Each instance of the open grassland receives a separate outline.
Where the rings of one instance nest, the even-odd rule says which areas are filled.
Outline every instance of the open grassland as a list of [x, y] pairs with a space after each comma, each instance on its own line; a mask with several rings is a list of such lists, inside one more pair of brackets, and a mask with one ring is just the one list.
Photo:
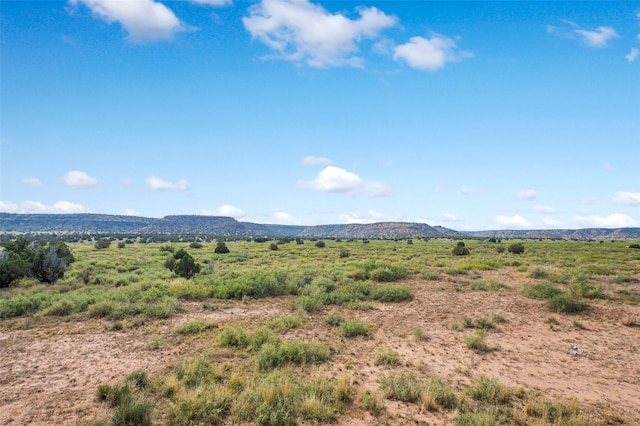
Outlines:
[[[0, 424], [144, 425], [249, 424], [281, 425], [334, 423], [340, 425], [414, 424], [499, 425], [579, 425], [640, 424], [640, 249], [629, 248], [631, 242], [523, 241], [525, 253], [517, 255], [501, 249], [514, 242], [464, 241], [469, 255], [454, 256], [454, 240], [374, 241], [324, 241], [324, 248], [309, 240], [279, 244], [275, 251], [268, 242], [227, 242], [230, 253], [216, 255], [213, 241], [193, 249], [189, 243], [159, 244], [122, 244], [99, 250], [88, 242], [70, 245], [76, 260], [59, 282], [48, 286], [27, 278], [0, 293]], [[190, 280], [178, 277], [163, 265], [171, 252], [184, 247], [203, 268]]]

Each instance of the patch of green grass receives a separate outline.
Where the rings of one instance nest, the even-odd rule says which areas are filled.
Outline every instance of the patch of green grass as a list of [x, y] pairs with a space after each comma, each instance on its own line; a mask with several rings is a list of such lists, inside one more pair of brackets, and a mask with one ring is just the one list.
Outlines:
[[205, 319], [195, 319], [184, 323], [176, 327], [176, 333], [184, 335], [193, 335], [200, 334], [206, 331], [213, 329], [218, 328], [218, 323], [214, 321]]
[[422, 384], [415, 374], [402, 372], [402, 373], [381, 377], [379, 381], [380, 383], [380, 388], [385, 399], [396, 400], [404, 402], [414, 403], [418, 402], [422, 394]]
[[285, 316], [281, 316], [279, 317], [270, 319], [267, 324], [269, 328], [277, 332], [278, 333], [283, 334], [291, 330], [299, 327], [302, 323], [302, 319], [297, 317]]
[[330, 350], [325, 344], [313, 342], [291, 341], [285, 341], [283, 342], [271, 342], [264, 344], [256, 355], [257, 364], [261, 371], [265, 371], [283, 366], [289, 364], [301, 365], [302, 364], [316, 364], [324, 362], [330, 358]]
[[408, 287], [399, 286], [395, 285], [383, 285], [385, 286], [376, 287], [371, 294], [371, 299], [382, 302], [400, 302], [412, 299], [412, 290]]
[[529, 297], [537, 299], [550, 299], [558, 295], [562, 294], [562, 290], [554, 285], [550, 283], [537, 283], [527, 286], [524, 290], [524, 294]]
[[374, 353], [374, 365], [380, 365], [395, 366], [401, 364], [399, 353], [392, 349], [388, 348], [386, 349], [380, 349]]
[[375, 417], [380, 417], [386, 410], [386, 406], [383, 397], [380, 396], [377, 391], [368, 389], [366, 389], [363, 393], [361, 397], [361, 401], [366, 410], [370, 413]]
[[588, 304], [573, 297], [568, 295], [561, 294], [553, 297], [548, 301], [547, 305], [551, 311], [556, 312], [573, 314], [582, 312], [588, 309], [589, 305]]
[[484, 353], [489, 352], [492, 350], [486, 343], [487, 332], [483, 329], [479, 329], [475, 333], [464, 336], [464, 340], [468, 348], [478, 353]]
[[373, 325], [364, 323], [358, 319], [344, 320], [340, 325], [340, 332], [342, 336], [349, 338], [353, 338], [359, 336], [369, 337], [373, 332]]
[[507, 404], [513, 396], [513, 391], [508, 387], [499, 383], [496, 379], [485, 376], [481, 376], [475, 381], [474, 381], [468, 389], [469, 394], [474, 400], [487, 403], [494, 405], [498, 405]]

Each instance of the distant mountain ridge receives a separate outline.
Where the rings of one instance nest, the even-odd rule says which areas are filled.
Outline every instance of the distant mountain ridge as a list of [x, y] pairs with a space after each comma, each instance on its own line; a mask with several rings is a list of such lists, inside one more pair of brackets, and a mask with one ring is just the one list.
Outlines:
[[416, 238], [436, 238], [440, 237], [459, 238], [471, 237], [482, 238], [544, 238], [567, 239], [640, 239], [640, 228], [619, 228], [615, 229], [595, 228], [572, 230], [498, 230], [462, 232], [439, 226], [432, 226], [422, 223], [400, 222], [381, 222], [369, 224], [337, 224], [310, 226], [292, 225], [262, 224], [247, 222], [240, 222], [233, 218], [221, 216], [172, 215], [161, 218], [151, 218], [135, 216], [96, 214], [26, 214], [0, 213], [0, 233], [54, 233], [123, 234], [202, 234], [228, 238], [273, 237], [387, 239]]

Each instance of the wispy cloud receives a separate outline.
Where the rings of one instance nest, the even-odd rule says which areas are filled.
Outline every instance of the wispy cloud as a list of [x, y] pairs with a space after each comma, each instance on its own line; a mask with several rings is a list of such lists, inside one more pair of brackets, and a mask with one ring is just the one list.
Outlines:
[[25, 178], [20, 181], [25, 185], [35, 187], [39, 187], [43, 185], [42, 181], [38, 178], [33, 177], [29, 178]]
[[327, 166], [320, 172], [316, 178], [310, 181], [299, 181], [296, 187], [323, 192], [337, 192], [350, 193], [354, 195], [359, 195], [363, 194], [369, 197], [387, 197], [392, 196], [393, 192], [390, 186], [377, 181], [369, 180], [366, 181], [356, 174], [334, 166]]
[[393, 50], [393, 57], [395, 60], [402, 59], [411, 67], [423, 71], [436, 71], [444, 67], [446, 63], [458, 61], [473, 56], [470, 52], [463, 51], [458, 48], [454, 40], [439, 34], [433, 34], [431, 38], [426, 38], [418, 36], [411, 38], [407, 43], [397, 46]]
[[359, 19], [351, 19], [340, 13], [332, 14], [322, 7], [307, 0], [263, 0], [249, 8], [249, 15], [242, 18], [245, 27], [253, 37], [272, 49], [276, 56], [283, 59], [306, 64], [312, 67], [323, 68], [341, 66], [350, 66], [359, 67], [363, 66], [363, 59], [355, 55], [359, 51], [358, 43], [365, 38], [376, 38], [382, 30], [395, 26], [398, 20], [394, 17], [386, 15], [375, 7], [360, 7], [356, 9]]
[[621, 204], [636, 206], [640, 205], [640, 192], [634, 192], [618, 191], [614, 197], [614, 202]]
[[497, 226], [501, 229], [528, 229], [532, 228], [532, 224], [526, 219], [520, 215], [508, 216], [499, 215], [494, 218], [495, 222]]
[[152, 0], [69, 0], [69, 4], [75, 6], [82, 4], [89, 8], [94, 15], [110, 24], [116, 22], [120, 24], [128, 34], [128, 38], [134, 42], [145, 42], [172, 39], [175, 34], [185, 29], [183, 25], [173, 12], [163, 4]]
[[197, 4], [212, 6], [218, 7], [223, 6], [228, 6], [233, 4], [233, 0], [188, 0], [189, 2]]
[[304, 223], [299, 219], [286, 212], [279, 209], [274, 209], [271, 214], [270, 218], [270, 222], [272, 223], [286, 225], [301, 225]]
[[125, 209], [122, 213], [123, 215], [128, 216], [141, 216], [141, 214], [139, 211], [132, 209]]
[[630, 52], [626, 55], [625, 54], [625, 59], [629, 62], [634, 62], [640, 54], [640, 50], [636, 48], [631, 48]]
[[555, 219], [551, 218], [544, 218], [543, 221], [543, 223], [546, 227], [551, 228], [560, 228], [564, 225], [561, 222]]
[[606, 162], [603, 165], [603, 169], [606, 171], [612, 171], [616, 169], [610, 164], [611, 163]]
[[381, 213], [371, 210], [364, 212], [351, 212], [343, 213], [338, 216], [338, 220], [343, 223], [350, 224], [366, 224], [380, 222], [385, 220], [385, 215]]
[[518, 191], [516, 194], [516, 198], [521, 200], [525, 200], [529, 201], [530, 200], [534, 200], [538, 197], [538, 193], [536, 190], [532, 189], [525, 189]]
[[146, 179], [145, 182], [148, 188], [152, 190], [160, 191], [165, 190], [181, 190], [186, 191], [188, 188], [188, 182], [184, 179], [179, 180], [178, 182], [172, 183], [155, 176], [151, 176]]
[[329, 158], [325, 157], [317, 157], [312, 155], [306, 156], [308, 157], [303, 158], [302, 163], [304, 165], [329, 165], [333, 163]]
[[217, 210], [213, 211], [208, 210], [204, 209], [200, 210], [201, 214], [211, 216], [221, 216], [232, 217], [238, 219], [246, 217], [246, 213], [241, 209], [232, 205], [225, 205], [218, 206]]
[[611, 40], [619, 37], [619, 36], [615, 29], [609, 26], [601, 26], [593, 30], [586, 30], [579, 25], [571, 21], [563, 19], [562, 21], [567, 25], [563, 26], [557, 26], [547, 25], [547, 33], [555, 34], [567, 38], [580, 40], [585, 44], [591, 47], [600, 48], [606, 47]]
[[638, 222], [627, 214], [616, 213], [606, 216], [600, 216], [596, 215], [588, 216], [576, 216], [572, 219], [581, 226], [584, 227], [612, 228], [629, 227], [637, 226]]
[[606, 47], [609, 41], [619, 36], [613, 27], [600, 26], [596, 30], [590, 31], [582, 29], [575, 29], [574, 33], [578, 34], [584, 43], [592, 47], [601, 48]]
[[59, 214], [82, 213], [90, 212], [88, 209], [81, 205], [67, 201], [58, 201], [51, 205], [47, 205], [43, 203], [29, 200], [27, 200], [20, 203], [15, 203], [11, 201], [0, 201], [0, 211], [8, 213], [31, 214]]
[[71, 186], [77, 188], [84, 189], [96, 187], [98, 186], [98, 180], [94, 177], [87, 175], [85, 172], [77, 170], [73, 170], [61, 177], [62, 181]]
[[547, 214], [553, 214], [557, 211], [554, 207], [545, 205], [537, 205], [533, 207], [533, 210], [538, 213]]
[[444, 213], [440, 214], [439, 219], [444, 222], [460, 222], [464, 220], [458, 215], [449, 213], [448, 213]]

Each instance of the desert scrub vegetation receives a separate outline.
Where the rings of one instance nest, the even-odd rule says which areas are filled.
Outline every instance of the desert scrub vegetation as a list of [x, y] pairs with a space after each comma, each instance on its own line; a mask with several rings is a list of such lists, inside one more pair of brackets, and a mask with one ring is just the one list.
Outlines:
[[375, 326], [372, 324], [365, 323], [358, 319], [347, 319], [340, 323], [339, 330], [340, 328], [340, 333], [343, 337], [352, 338], [360, 336], [366, 337], [370, 337], [374, 330]]

